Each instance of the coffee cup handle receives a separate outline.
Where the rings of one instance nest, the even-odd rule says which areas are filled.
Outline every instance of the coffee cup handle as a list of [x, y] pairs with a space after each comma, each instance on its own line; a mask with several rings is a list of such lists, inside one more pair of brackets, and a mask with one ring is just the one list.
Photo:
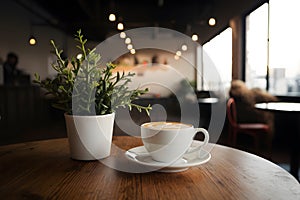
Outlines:
[[209, 134], [207, 130], [203, 128], [195, 128], [195, 134], [199, 132], [203, 133], [204, 135], [204, 139], [203, 144], [200, 145], [196, 147], [190, 149], [184, 154], [188, 154], [193, 153], [197, 151], [201, 151], [199, 150], [204, 146], [208, 144], [209, 138]]

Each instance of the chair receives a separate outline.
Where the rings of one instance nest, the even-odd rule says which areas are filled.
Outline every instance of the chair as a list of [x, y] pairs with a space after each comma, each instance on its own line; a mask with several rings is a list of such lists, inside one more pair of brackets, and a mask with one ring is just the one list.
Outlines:
[[237, 135], [241, 133], [247, 134], [253, 137], [254, 139], [254, 144], [256, 152], [258, 152], [259, 146], [259, 140], [262, 135], [266, 136], [268, 140], [267, 142], [267, 146], [268, 154], [270, 154], [271, 148], [271, 140], [269, 139], [271, 135], [271, 130], [269, 126], [269, 125], [262, 123], [238, 123], [237, 120], [237, 115], [236, 104], [234, 98], [229, 98], [228, 102], [227, 103], [227, 114], [229, 125], [229, 142], [232, 146], [236, 146], [237, 140]]

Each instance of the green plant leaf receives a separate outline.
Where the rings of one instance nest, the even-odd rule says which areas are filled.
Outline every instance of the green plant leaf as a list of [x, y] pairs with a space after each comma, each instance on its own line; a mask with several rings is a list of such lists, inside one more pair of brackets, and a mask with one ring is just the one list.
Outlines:
[[[40, 80], [40, 76], [36, 73], [34, 82], [47, 90], [47, 95], [51, 95], [55, 97], [56, 100], [53, 107], [63, 110], [69, 114], [78, 114], [87, 115], [96, 114], [107, 114], [112, 112], [119, 107], [127, 107], [131, 110], [134, 106], [141, 113], [144, 109], [149, 116], [151, 108], [150, 104], [146, 107], [131, 103], [136, 99], [148, 92], [148, 88], [143, 90], [139, 89], [129, 90], [128, 85], [135, 74], [130, 72], [126, 74], [124, 71], [122, 73], [118, 72], [114, 75], [113, 71], [117, 66], [110, 62], [109, 61], [103, 69], [99, 68], [101, 57], [99, 53], [97, 53], [95, 48], [92, 49], [86, 48], [87, 39], [83, 37], [81, 30], [79, 29], [75, 35], [76, 46], [81, 52], [82, 58], [78, 59], [74, 56], [65, 60], [62, 57], [63, 50], [59, 49], [53, 40], [50, 41], [57, 59], [56, 63], [52, 63], [52, 67], [57, 73], [56, 77]], [[77, 108], [72, 108], [72, 104], [77, 105]]]

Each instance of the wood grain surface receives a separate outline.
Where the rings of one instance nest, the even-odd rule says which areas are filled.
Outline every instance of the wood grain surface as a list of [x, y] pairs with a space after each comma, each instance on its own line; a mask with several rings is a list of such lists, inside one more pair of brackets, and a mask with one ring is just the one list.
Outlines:
[[[278, 199], [293, 200], [300, 199], [300, 185], [297, 180], [286, 171], [274, 164], [264, 159], [248, 153], [223, 146], [216, 145], [211, 152], [212, 158], [208, 163], [190, 168], [184, 172], [172, 173], [151, 172], [145, 173], [129, 173], [118, 171], [106, 166], [98, 161], [78, 161], [70, 159], [67, 139], [55, 139], [51, 140], [40, 141], [4, 146], [0, 147], [0, 199], [210, 199]], [[125, 136], [116, 136], [113, 140], [114, 144], [125, 151], [131, 148], [142, 144], [141, 139]]]

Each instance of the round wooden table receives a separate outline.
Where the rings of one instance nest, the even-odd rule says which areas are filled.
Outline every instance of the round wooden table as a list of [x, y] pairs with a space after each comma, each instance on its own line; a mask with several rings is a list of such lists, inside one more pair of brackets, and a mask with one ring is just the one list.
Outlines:
[[[212, 157], [207, 163], [192, 167], [183, 172], [173, 173], [152, 172], [146, 173], [127, 173], [118, 171], [108, 167], [98, 161], [78, 161], [70, 159], [67, 138], [24, 143], [5, 146], [0, 147], [0, 199], [240, 199], [300, 199], [300, 185], [297, 180], [286, 171], [278, 166], [260, 157], [238, 150], [220, 145], [216, 145], [211, 152]], [[140, 139], [127, 136], [116, 136], [113, 140], [114, 144], [125, 150], [142, 144]]]

